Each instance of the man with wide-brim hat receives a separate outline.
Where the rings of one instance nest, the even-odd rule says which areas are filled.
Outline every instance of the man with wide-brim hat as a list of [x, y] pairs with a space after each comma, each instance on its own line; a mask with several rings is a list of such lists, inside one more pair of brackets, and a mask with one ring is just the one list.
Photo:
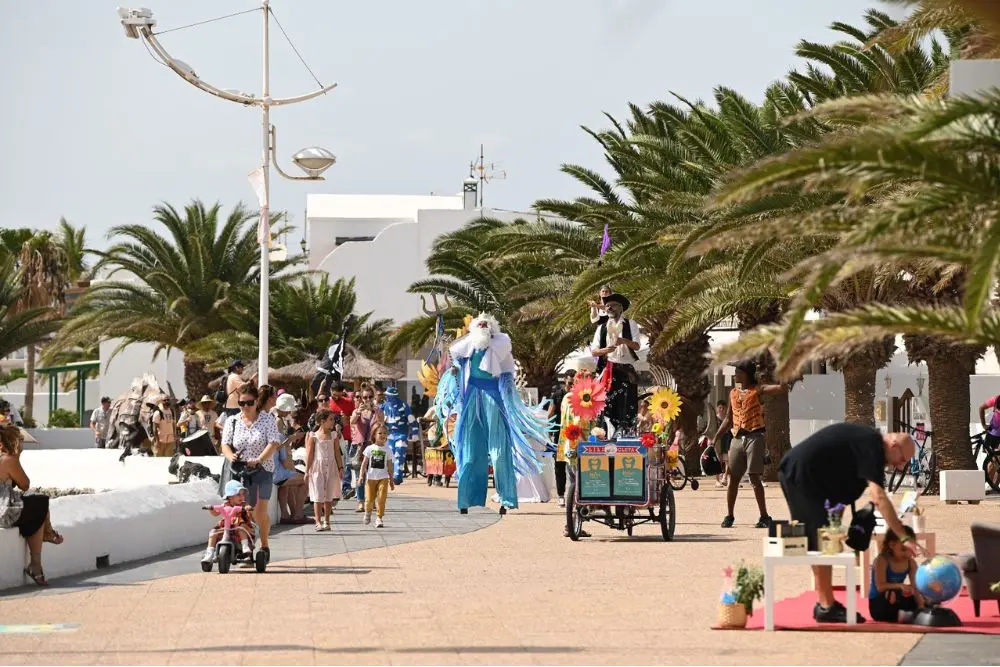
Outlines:
[[638, 409], [638, 374], [634, 367], [638, 357], [640, 331], [638, 324], [623, 315], [630, 307], [630, 300], [622, 294], [613, 293], [603, 299], [609, 317], [597, 327], [591, 346], [592, 355], [598, 358], [597, 369], [609, 389], [605, 414], [616, 433], [633, 433]]
[[214, 447], [218, 452], [219, 444], [219, 437], [221, 433], [221, 425], [219, 421], [219, 416], [216, 410], [217, 403], [210, 395], [203, 395], [197, 404], [197, 410], [196, 415], [200, 424], [200, 428], [207, 431]]
[[177, 439], [176, 417], [170, 405], [170, 397], [162, 393], [150, 401], [157, 407], [152, 416], [153, 448], [153, 456], [164, 457], [172, 457], [176, 450]]

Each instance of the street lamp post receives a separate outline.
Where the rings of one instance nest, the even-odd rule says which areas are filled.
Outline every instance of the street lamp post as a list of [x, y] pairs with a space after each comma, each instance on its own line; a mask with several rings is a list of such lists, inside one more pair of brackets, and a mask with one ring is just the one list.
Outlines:
[[293, 162], [305, 172], [307, 176], [292, 176], [283, 171], [278, 164], [276, 156], [276, 130], [270, 122], [270, 108], [309, 100], [331, 91], [337, 84], [326, 86], [301, 96], [274, 99], [270, 96], [269, 45], [270, 0], [261, 0], [261, 10], [263, 17], [263, 53], [262, 92], [260, 97], [238, 91], [218, 88], [200, 79], [190, 65], [172, 57], [159, 42], [153, 30], [156, 24], [152, 11], [146, 8], [118, 8], [118, 14], [127, 37], [142, 40], [148, 45], [153, 55], [182, 78], [199, 89], [217, 97], [246, 106], [260, 106], [262, 113], [263, 154], [260, 167], [251, 173], [250, 180], [257, 190], [260, 207], [258, 238], [260, 245], [260, 297], [258, 371], [258, 383], [267, 383], [268, 367], [270, 243], [269, 197], [270, 193], [270, 164], [274, 166], [279, 175], [287, 179], [315, 181], [324, 180], [322, 174], [337, 161], [335, 156], [325, 149], [316, 146], [304, 149], [293, 155]]

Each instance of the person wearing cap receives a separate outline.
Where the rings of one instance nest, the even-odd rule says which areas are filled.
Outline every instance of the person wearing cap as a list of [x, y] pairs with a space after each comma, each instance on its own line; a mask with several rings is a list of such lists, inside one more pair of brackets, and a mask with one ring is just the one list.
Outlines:
[[111, 401], [109, 397], [105, 396], [100, 399], [100, 406], [93, 411], [90, 418], [90, 428], [94, 433], [96, 448], [105, 448], [111, 408]]
[[177, 443], [176, 420], [172, 409], [169, 404], [169, 396], [160, 393], [155, 402], [157, 409], [152, 416], [153, 430], [153, 455], [159, 457], [172, 457], [175, 452]]
[[788, 384], [759, 385], [757, 379], [757, 365], [750, 360], [737, 364], [734, 378], [735, 386], [731, 389], [728, 410], [712, 442], [720, 442], [724, 432], [729, 429], [733, 436], [729, 451], [728, 463], [729, 477], [727, 492], [727, 514], [721, 524], [723, 528], [731, 528], [734, 523], [734, 512], [740, 484], [744, 474], [749, 474], [759, 510], [760, 516], [755, 528], [768, 528], [772, 521], [768, 513], [762, 478], [768, 457], [765, 438], [765, 407], [762, 397], [788, 392]]
[[284, 393], [278, 396], [273, 412], [280, 434], [285, 438], [274, 456], [274, 472], [273, 479], [277, 492], [277, 500], [280, 512], [280, 523], [287, 525], [302, 525], [310, 522], [303, 513], [308, 493], [305, 475], [296, 469], [292, 451], [302, 442], [306, 434], [300, 429], [295, 429], [292, 423], [292, 417], [299, 407], [294, 396]]
[[[605, 379], [610, 374], [610, 388], [608, 392], [606, 413], [616, 433], [634, 431], [638, 408], [638, 375], [634, 366], [638, 356], [640, 330], [638, 324], [623, 316], [630, 306], [630, 300], [622, 294], [613, 293], [603, 299], [608, 316], [597, 328], [591, 345], [592, 356], [598, 357], [597, 371], [604, 374]], [[609, 367], [610, 373], [604, 372]]]
[[[246, 504], [245, 495], [246, 489], [239, 480], [229, 480], [224, 487], [225, 504], [231, 506], [243, 506], [243, 510], [233, 517], [231, 525], [233, 539], [239, 539], [243, 553], [250, 553], [255, 540], [254, 529], [250, 514], [251, 507]], [[201, 562], [213, 563], [215, 554], [215, 547], [222, 538], [224, 533], [224, 519], [220, 519], [210, 534], [206, 551]], [[210, 513], [214, 516], [220, 516], [221, 512], [213, 508]]]
[[391, 386], [384, 391], [384, 399], [380, 405], [389, 434], [388, 445], [393, 454], [394, 484], [402, 484], [405, 475], [408, 448], [409, 425], [414, 419], [411, 413], [409, 405], [399, 396], [398, 390], [395, 386]]

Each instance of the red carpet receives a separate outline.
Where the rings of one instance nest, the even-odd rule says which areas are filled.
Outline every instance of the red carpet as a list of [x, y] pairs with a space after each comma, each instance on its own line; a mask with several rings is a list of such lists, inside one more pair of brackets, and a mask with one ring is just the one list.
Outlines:
[[[945, 605], [955, 611], [965, 625], [951, 628], [920, 626], [905, 624], [874, 622], [869, 617], [866, 597], [859, 597], [857, 610], [868, 619], [866, 623], [853, 626], [842, 624], [819, 624], [813, 620], [812, 611], [816, 601], [815, 592], [809, 591], [796, 597], [783, 599], [775, 603], [775, 617], [774, 622], [776, 630], [820, 631], [933, 633], [964, 633], [1000, 635], [1000, 614], [995, 600], [985, 600], [981, 602], [981, 614], [979, 618], [974, 617], [972, 601], [964, 593], [954, 600]], [[746, 630], [763, 630], [764, 622], [763, 602], [759, 601], [752, 617], [748, 619]], [[845, 604], [845, 593], [842, 589], [834, 592], [838, 601]]]

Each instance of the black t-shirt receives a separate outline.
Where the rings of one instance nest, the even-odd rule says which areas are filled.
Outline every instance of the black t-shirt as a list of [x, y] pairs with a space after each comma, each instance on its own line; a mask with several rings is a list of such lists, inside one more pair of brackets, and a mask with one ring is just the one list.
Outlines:
[[864, 492], [869, 481], [882, 486], [884, 481], [885, 456], [883, 446], [882, 434], [876, 429], [862, 425], [841, 423], [828, 426], [816, 432], [791, 449], [782, 459], [780, 468], [786, 480], [801, 492], [818, 500], [828, 500], [832, 503], [850, 504], [858, 499]]

